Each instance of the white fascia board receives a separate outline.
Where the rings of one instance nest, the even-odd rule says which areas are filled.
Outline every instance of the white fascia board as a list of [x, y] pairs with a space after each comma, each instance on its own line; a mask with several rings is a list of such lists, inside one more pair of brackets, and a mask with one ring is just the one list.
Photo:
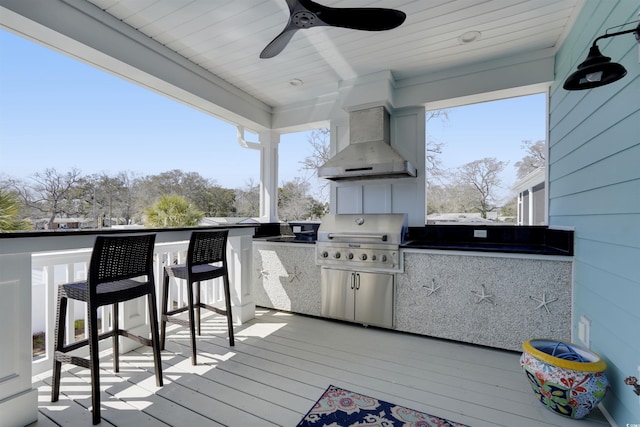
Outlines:
[[541, 183], [545, 183], [545, 172], [544, 168], [537, 168], [515, 183], [510, 189], [519, 193], [530, 188], [532, 188]]
[[474, 64], [444, 71], [427, 74], [414, 78], [395, 80], [384, 72], [377, 73], [342, 82], [335, 92], [303, 104], [283, 106], [274, 109], [273, 129], [288, 131], [292, 129], [300, 130], [306, 124], [339, 117], [353, 105], [360, 106], [385, 105], [390, 110], [419, 106], [423, 106], [428, 110], [436, 110], [471, 104], [539, 93], [547, 93], [554, 80], [554, 57], [551, 49], [545, 49], [538, 52]]
[[435, 110], [504, 98], [546, 92], [554, 80], [554, 65], [555, 59], [551, 50], [547, 49], [532, 54], [509, 57], [504, 59], [485, 62], [425, 75], [414, 78], [397, 80], [394, 101], [395, 108], [401, 108], [407, 106], [423, 105], [429, 110]]

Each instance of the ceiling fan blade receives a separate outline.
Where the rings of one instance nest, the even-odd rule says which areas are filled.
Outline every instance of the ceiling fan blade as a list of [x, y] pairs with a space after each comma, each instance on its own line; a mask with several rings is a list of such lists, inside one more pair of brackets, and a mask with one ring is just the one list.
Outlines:
[[375, 8], [332, 8], [321, 6], [316, 13], [318, 18], [328, 25], [333, 26], [360, 30], [373, 31], [380, 31], [393, 29], [401, 25], [406, 20], [406, 14], [401, 11], [393, 9]]
[[287, 25], [284, 30], [269, 43], [261, 52], [260, 57], [262, 59], [272, 58], [281, 52], [287, 45], [291, 39], [298, 28]]
[[286, 0], [289, 10], [290, 14], [294, 12], [295, 9], [298, 4], [298, 0]]
[[287, 45], [297, 30], [320, 26], [331, 26], [370, 31], [380, 31], [393, 29], [401, 25], [406, 20], [406, 14], [400, 10], [380, 8], [335, 8], [322, 5], [310, 0], [286, 0], [290, 13], [288, 22], [284, 30], [269, 43], [260, 54], [260, 58], [264, 59], [273, 57], [280, 53]]

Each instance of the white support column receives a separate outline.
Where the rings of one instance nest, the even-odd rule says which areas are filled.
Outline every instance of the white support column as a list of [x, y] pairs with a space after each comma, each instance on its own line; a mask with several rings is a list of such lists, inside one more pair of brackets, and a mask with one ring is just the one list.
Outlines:
[[260, 217], [262, 222], [278, 222], [277, 208], [278, 192], [278, 145], [280, 141], [280, 135], [275, 132], [268, 131], [259, 133], [259, 137], [261, 149], [260, 160], [260, 168], [261, 166], [260, 177], [261, 182], [260, 189]]
[[32, 388], [32, 378], [31, 285], [31, 253], [26, 253], [8, 255], [0, 255], [0, 321], [3, 326], [0, 330], [0, 402], [0, 423], [4, 426], [23, 426], [37, 421], [37, 390]]
[[522, 191], [518, 193], [517, 202], [517, 218], [516, 225], [523, 225], [523, 193]]
[[528, 210], [528, 225], [533, 225], [534, 223], [534, 204], [533, 187], [528, 188], [528, 197], [529, 201]]
[[250, 142], [246, 141], [244, 137], [244, 128], [238, 126], [238, 142], [243, 147], [253, 149], [260, 150], [260, 210], [259, 214], [261, 222], [278, 222], [277, 209], [278, 179], [278, 145], [280, 141], [280, 136], [277, 132], [267, 131], [259, 132], [258, 135], [260, 143]]

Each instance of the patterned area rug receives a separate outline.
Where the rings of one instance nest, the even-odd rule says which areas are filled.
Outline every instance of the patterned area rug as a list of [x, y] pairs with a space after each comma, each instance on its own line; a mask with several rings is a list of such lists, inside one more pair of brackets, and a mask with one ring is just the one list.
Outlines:
[[353, 427], [358, 426], [377, 427], [470, 427], [465, 425], [444, 419], [425, 413], [393, 404], [377, 399], [346, 390], [330, 385], [314, 406], [300, 422], [297, 427]]

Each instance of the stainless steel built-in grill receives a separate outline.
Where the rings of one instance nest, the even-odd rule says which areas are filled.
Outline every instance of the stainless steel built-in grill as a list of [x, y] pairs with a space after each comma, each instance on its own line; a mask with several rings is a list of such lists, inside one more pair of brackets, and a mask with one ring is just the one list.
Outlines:
[[406, 241], [407, 227], [407, 214], [340, 214], [325, 216], [318, 230], [316, 248], [316, 264], [325, 267], [352, 268], [379, 271], [387, 271], [396, 272], [401, 270], [401, 261], [399, 251], [399, 246]]
[[406, 238], [407, 230], [407, 214], [342, 214], [325, 216], [319, 228], [316, 245], [316, 263], [321, 266], [321, 313], [325, 316], [370, 325], [394, 327], [394, 273], [402, 271], [402, 261], [399, 248]]

